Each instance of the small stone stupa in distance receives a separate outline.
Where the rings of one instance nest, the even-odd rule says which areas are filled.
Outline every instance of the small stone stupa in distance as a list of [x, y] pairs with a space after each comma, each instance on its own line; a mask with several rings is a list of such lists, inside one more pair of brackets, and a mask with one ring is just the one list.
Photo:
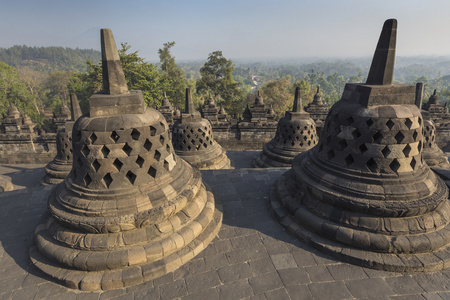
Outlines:
[[394, 67], [397, 21], [391, 18], [385, 22], [374, 56], [366, 84], [346, 84], [342, 98], [330, 110], [318, 146], [297, 156], [294, 160], [291, 169], [281, 176], [274, 186], [270, 198], [270, 204], [276, 217], [287, 230], [314, 247], [339, 259], [362, 266], [390, 271], [410, 272], [433, 271], [448, 267], [450, 260], [450, 207], [448, 199], [448, 190], [444, 182], [434, 174], [422, 159], [423, 143], [423, 121], [420, 110], [415, 103], [415, 86], [392, 84]]
[[72, 131], [74, 122], [82, 115], [78, 100], [76, 94], [72, 93], [71, 92], [70, 97], [72, 109], [71, 114], [69, 110], [69, 115], [71, 115], [71, 120], [65, 121], [64, 128], [58, 131], [56, 137], [57, 154], [53, 160], [44, 167], [45, 175], [40, 182], [43, 184], [57, 184], [63, 181], [68, 175], [72, 169], [73, 160], [72, 139]]
[[226, 151], [214, 140], [213, 132], [211, 126], [210, 121], [201, 117], [200, 112], [195, 110], [190, 89], [186, 88], [186, 93], [185, 112], [181, 114], [181, 118], [174, 123], [172, 133], [172, 142], [176, 154], [194, 166], [199, 169], [230, 169], [230, 161], [226, 155]]
[[128, 90], [112, 33], [110, 29], [101, 29], [101, 40], [103, 76], [103, 91], [90, 97], [90, 111], [78, 119], [73, 126], [73, 169], [64, 182], [55, 187], [48, 199], [48, 212], [43, 216], [34, 233], [35, 245], [30, 248], [29, 254], [33, 264], [56, 281], [69, 287], [88, 291], [117, 289], [142, 283], [164, 275], [178, 268], [203, 250], [216, 235], [221, 225], [222, 215], [216, 208], [213, 194], [205, 188], [199, 171], [175, 155], [169, 136], [169, 128], [163, 116], [156, 110], [145, 106], [142, 92]]
[[302, 152], [310, 149], [316, 145], [318, 141], [316, 130], [315, 123], [310, 117], [308, 113], [304, 111], [299, 87], [297, 87], [295, 93], [294, 103], [292, 111], [287, 111], [284, 117], [279, 120], [275, 137], [263, 146], [263, 151], [257, 156], [253, 162], [253, 166], [258, 168], [279, 167], [290, 167], [295, 156]]

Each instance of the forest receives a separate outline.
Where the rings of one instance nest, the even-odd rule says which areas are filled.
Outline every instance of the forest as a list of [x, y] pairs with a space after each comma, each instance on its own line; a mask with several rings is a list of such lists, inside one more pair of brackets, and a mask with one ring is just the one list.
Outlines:
[[[319, 85], [324, 102], [330, 106], [340, 99], [344, 87], [347, 82], [364, 83], [371, 61], [371, 57], [342, 60], [327, 59], [306, 61], [301, 59], [267, 61], [263, 62], [234, 60], [224, 57], [222, 51], [214, 51], [203, 61], [176, 61], [172, 51], [176, 44], [172, 41], [163, 44], [158, 51], [159, 61], [151, 63], [139, 55], [139, 52], [126, 43], [121, 43], [118, 48], [120, 57], [129, 88], [133, 90], [142, 90], [146, 104], [158, 109], [165, 91], [173, 105], [183, 110], [185, 90], [188, 86], [192, 91], [195, 105], [198, 110], [210, 95], [233, 117], [240, 117], [247, 104], [252, 104], [257, 91], [260, 91], [265, 103], [272, 106], [278, 118], [284, 115], [285, 111], [292, 108], [293, 94], [296, 87], [300, 86], [304, 106], [311, 102]], [[16, 104], [20, 111], [27, 113], [40, 127], [47, 128], [52, 113], [58, 111], [62, 103], [68, 101], [70, 92], [76, 92], [83, 112], [88, 111], [90, 95], [100, 91], [102, 78], [100, 52], [92, 49], [75, 49], [59, 47], [40, 47], [14, 46], [10, 48], [0, 48], [0, 114], [4, 115], [10, 103]], [[425, 87], [424, 102], [436, 88], [442, 104], [450, 99], [450, 57], [397, 57], [394, 77], [395, 83], [412, 84], [423, 82]]]

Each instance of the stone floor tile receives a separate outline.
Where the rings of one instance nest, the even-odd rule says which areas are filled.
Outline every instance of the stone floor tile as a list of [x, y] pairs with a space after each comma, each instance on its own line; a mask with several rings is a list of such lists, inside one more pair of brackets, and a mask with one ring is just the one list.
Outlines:
[[230, 252], [230, 251], [234, 250], [234, 249], [230, 241], [228, 240], [219, 240], [214, 243], [214, 245], [213, 245], [216, 251], [216, 253]]
[[287, 247], [285, 243], [277, 241], [278, 242], [269, 243], [265, 244], [266, 249], [269, 255], [273, 255], [280, 254], [288, 253], [290, 252], [288, 247]]
[[259, 259], [253, 260], [251, 260], [248, 262], [253, 271], [254, 275], [260, 275], [266, 273], [275, 271], [275, 268], [273, 264], [271, 259], [268, 257], [266, 258]]
[[217, 300], [219, 299], [219, 295], [217, 289], [215, 288], [211, 288], [213, 289], [209, 289], [194, 293], [188, 295], [181, 298], [181, 300]]
[[395, 294], [404, 294], [423, 293], [425, 292], [423, 288], [410, 276], [408, 275], [403, 275], [405, 276], [401, 276], [392, 278], [385, 279], [385, 280]]
[[287, 291], [284, 287], [282, 288], [268, 292], [265, 293], [265, 297], [269, 300], [290, 300], [290, 296], [289, 296]]
[[252, 269], [248, 263], [239, 263], [241, 264], [236, 264], [226, 267], [219, 269], [218, 272], [220, 278], [223, 283], [226, 283], [234, 281], [245, 278], [250, 278], [253, 274]]
[[101, 300], [105, 300], [120, 296], [127, 294], [126, 293], [126, 289], [117, 289], [115, 290], [111, 290], [102, 292], [100, 295], [99, 299]]
[[205, 257], [205, 261], [206, 267], [208, 270], [213, 270], [221, 268], [225, 266], [229, 265], [227, 258], [225, 254], [226, 253], [221, 253], [214, 255]]
[[313, 299], [348, 299], [352, 298], [352, 295], [346, 286], [343, 281], [336, 281], [332, 282], [312, 283], [308, 285], [310, 291]]
[[294, 258], [291, 253], [281, 253], [283, 254], [278, 254], [270, 255], [270, 257], [276, 269], [279, 270], [291, 268], [296, 268], [297, 264]]
[[285, 286], [297, 285], [310, 283], [311, 282], [309, 276], [304, 268], [288, 268], [290, 269], [286, 269], [278, 270], [278, 272], [282, 281]]
[[269, 256], [265, 247], [264, 244], [261, 243], [245, 249], [247, 253], [248, 258], [251, 260], [267, 257]]
[[272, 272], [261, 275], [250, 278], [249, 279], [250, 286], [252, 287], [254, 294], [258, 294], [277, 289], [283, 287], [283, 284], [277, 272]]
[[422, 295], [418, 294], [411, 294], [409, 295], [395, 295], [390, 297], [390, 299], [395, 300], [423, 300], [425, 299]]
[[427, 300], [442, 300], [442, 297], [437, 293], [425, 293], [421, 295]]
[[310, 278], [311, 282], [318, 282], [333, 281], [333, 278], [330, 273], [326, 266], [312, 266], [310, 267], [306, 267], [305, 269], [308, 274]]
[[366, 278], [368, 279], [361, 279], [344, 281], [347, 287], [353, 296], [357, 298], [372, 297], [374, 296], [379, 297], [394, 295], [395, 294], [389, 286], [384, 279], [378, 278], [372, 279]]
[[226, 256], [228, 260], [229, 264], [235, 264], [243, 262], [250, 260], [249, 259], [246, 249], [240, 249], [225, 253]]
[[224, 300], [229, 300], [242, 299], [247, 298], [253, 295], [254, 295], [253, 291], [248, 282], [247, 279], [243, 279], [230, 283], [231, 284], [224, 285], [217, 287], [217, 288], [219, 295], [219, 299]]
[[317, 265], [317, 263], [313, 256], [311, 252], [302, 250], [303, 251], [293, 252], [292, 254], [298, 266], [313, 266]]
[[[150, 289], [146, 289], [138, 290], [134, 292], [134, 300], [160, 300], [159, 287], [155, 287], [157, 288]], [[125, 296], [127, 295], [126, 293]]]
[[33, 299], [36, 293], [39, 288], [39, 286], [30, 286], [32, 287], [27, 287], [19, 289], [12, 291], [11, 298], [13, 300]]
[[363, 279], [368, 277], [367, 275], [361, 267], [353, 266], [355, 265], [345, 264], [338, 264], [336, 265], [328, 265], [326, 266], [329, 271], [334, 279], [337, 280]]
[[232, 244], [235, 249], [239, 249], [244, 248], [244, 249], [249, 248], [257, 244], [261, 243], [261, 240], [258, 234], [254, 233], [253, 234], [245, 236], [239, 236], [231, 239]]
[[184, 280], [177, 280], [163, 285], [159, 285], [160, 299], [163, 300], [173, 299], [179, 297], [181, 297], [187, 295], [187, 291], [186, 284]]
[[425, 291], [429, 293], [432, 292], [436, 292], [449, 291], [450, 289], [450, 281], [448, 277], [443, 275], [439, 273], [428, 273], [430, 274], [425, 274], [413, 275], [412, 277]]
[[186, 277], [185, 279], [187, 287], [189, 293], [196, 292], [200, 291], [201, 290], [212, 288], [222, 284], [221, 283], [219, 276], [215, 270], [212, 271]]
[[300, 300], [312, 300], [313, 298], [308, 286], [306, 285], [294, 285], [292, 286], [287, 286], [286, 289], [291, 299]]

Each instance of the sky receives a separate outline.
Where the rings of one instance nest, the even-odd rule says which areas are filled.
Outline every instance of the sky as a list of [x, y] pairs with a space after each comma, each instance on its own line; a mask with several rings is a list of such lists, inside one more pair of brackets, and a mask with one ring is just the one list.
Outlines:
[[385, 19], [394, 18], [398, 19], [397, 56], [450, 56], [450, 0], [444, 0], [235, 0], [74, 0], [3, 0], [0, 12], [0, 47], [5, 48], [15, 45], [75, 47], [100, 50], [100, 28], [110, 28], [114, 34], [116, 43], [126, 42], [146, 60], [158, 61], [158, 50], [165, 42], [176, 41], [171, 53], [179, 60], [206, 60], [209, 53], [220, 50], [226, 58], [234, 59], [250, 59], [257, 60], [315, 58], [345, 58], [372, 56]]

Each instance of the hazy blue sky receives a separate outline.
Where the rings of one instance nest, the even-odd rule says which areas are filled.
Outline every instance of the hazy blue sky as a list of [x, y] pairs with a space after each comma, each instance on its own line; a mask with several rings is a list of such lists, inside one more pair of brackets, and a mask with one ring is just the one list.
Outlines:
[[99, 49], [99, 28], [111, 28], [117, 44], [127, 42], [144, 57], [150, 60], [157, 60], [157, 51], [166, 41], [176, 41], [173, 53], [177, 59], [206, 59], [211, 51], [222, 50], [225, 57], [234, 59], [245, 58], [265, 59], [270, 58], [331, 57], [372, 56], [384, 19], [397, 18], [398, 25], [397, 56], [424, 55], [450, 55], [450, 0], [444, 0], [276, 0], [224, 0], [220, 1], [206, 0], [11, 0], [4, 0], [0, 12], [0, 47], [25, 44], [31, 46], [61, 46]]

